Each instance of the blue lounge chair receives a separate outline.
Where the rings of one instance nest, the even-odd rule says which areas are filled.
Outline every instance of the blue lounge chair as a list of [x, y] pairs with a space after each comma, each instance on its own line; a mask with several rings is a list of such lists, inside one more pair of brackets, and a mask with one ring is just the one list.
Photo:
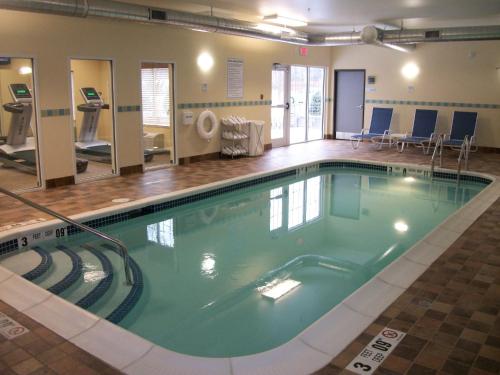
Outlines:
[[374, 107], [373, 109], [370, 127], [366, 134], [364, 128], [361, 133], [351, 136], [351, 144], [354, 149], [358, 149], [359, 143], [364, 140], [368, 140], [375, 141], [375, 139], [380, 138], [378, 142], [380, 149], [386, 139], [390, 142], [390, 128], [392, 117], [393, 112], [393, 108], [382, 108]]
[[475, 134], [477, 122], [477, 112], [468, 112], [454, 111], [452, 122], [451, 132], [449, 135], [445, 134], [443, 145], [452, 148], [450, 149], [460, 150], [464, 141], [467, 137], [471, 145], [475, 145]]
[[413, 126], [411, 134], [399, 139], [397, 143], [399, 153], [404, 151], [405, 145], [410, 144], [420, 145], [422, 147], [424, 154], [428, 154], [434, 138], [434, 133], [436, 125], [438, 112], [437, 110], [432, 110], [416, 109], [414, 119]]

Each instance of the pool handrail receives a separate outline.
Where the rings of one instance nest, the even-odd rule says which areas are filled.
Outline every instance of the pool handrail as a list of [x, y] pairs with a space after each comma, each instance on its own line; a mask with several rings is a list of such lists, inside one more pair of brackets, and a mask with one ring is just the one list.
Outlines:
[[440, 134], [437, 139], [435, 145], [433, 153], [431, 160], [431, 166], [430, 177], [432, 182], [434, 176], [435, 160], [437, 153], [438, 149], [439, 151], [439, 158], [440, 156], [439, 162], [439, 166], [442, 167], [442, 163], [443, 145], [444, 135]]
[[126, 245], [120, 240], [106, 234], [98, 230], [81, 223], [79, 223], [69, 218], [46, 207], [38, 204], [32, 201], [10, 191], [0, 187], [0, 193], [1, 193], [17, 200], [29, 206], [45, 213], [71, 225], [85, 232], [88, 232], [100, 238], [115, 244], [120, 250], [124, 263], [124, 271], [127, 285], [133, 285], [134, 283], [129, 265], [129, 254]]
[[457, 171], [457, 184], [461, 183], [460, 182], [461, 173], [462, 159], [464, 162], [464, 169], [468, 171], [468, 162], [471, 146], [471, 141], [468, 136], [469, 135], [466, 135], [462, 144], [458, 160]]

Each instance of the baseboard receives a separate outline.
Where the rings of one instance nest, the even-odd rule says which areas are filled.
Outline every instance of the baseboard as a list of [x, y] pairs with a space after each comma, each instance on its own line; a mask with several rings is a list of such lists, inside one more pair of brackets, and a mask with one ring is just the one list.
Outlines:
[[46, 180], [45, 183], [47, 189], [55, 188], [64, 186], [73, 185], [75, 184], [75, 177], [73, 176], [68, 176], [64, 177], [51, 179]]
[[325, 134], [323, 138], [326, 139], [334, 139], [333, 134]]
[[267, 151], [272, 149], [272, 143], [268, 143], [270, 144], [265, 144], [264, 147], [264, 151]]
[[134, 174], [139, 173], [143, 173], [143, 165], [141, 164], [137, 165], [132, 165], [134, 166], [121, 167], [120, 170], [120, 176], [122, 176]]
[[192, 156], [179, 158], [179, 165], [185, 165], [196, 162], [208, 160], [215, 160], [219, 159], [219, 152], [213, 152], [215, 153], [211, 153], [205, 154]]
[[491, 147], [479, 146], [478, 149], [480, 152], [487, 153], [491, 153], [500, 154], [500, 148]]

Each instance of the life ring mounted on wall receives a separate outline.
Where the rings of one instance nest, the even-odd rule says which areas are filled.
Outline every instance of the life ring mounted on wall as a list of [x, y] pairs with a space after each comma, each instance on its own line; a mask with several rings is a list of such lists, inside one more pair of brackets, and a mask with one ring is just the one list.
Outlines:
[[[197, 127], [197, 131], [200, 137], [209, 141], [215, 136], [219, 129], [219, 124], [215, 115], [212, 111], [205, 110], [198, 116]], [[205, 122], [208, 118], [210, 125], [209, 131], [205, 127]]]

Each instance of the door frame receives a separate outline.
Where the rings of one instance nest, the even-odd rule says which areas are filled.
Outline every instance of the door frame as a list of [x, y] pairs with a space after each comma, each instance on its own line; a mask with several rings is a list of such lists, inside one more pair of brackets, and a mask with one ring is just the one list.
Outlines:
[[333, 113], [333, 139], [337, 139], [336, 134], [336, 130], [337, 126], [336, 121], [337, 110], [338, 88], [338, 81], [337, 77], [339, 72], [363, 72], [364, 79], [363, 80], [363, 108], [361, 129], [364, 129], [365, 106], [366, 96], [366, 69], [334, 69], [334, 90]]
[[[140, 113], [141, 119], [140, 139], [143, 171], [149, 171], [166, 168], [172, 165], [173, 166], [178, 165], [177, 139], [176, 122], [177, 124], [176, 118], [177, 116], [176, 109], [177, 77], [176, 76], [177, 72], [175, 60], [164, 60], [146, 59], [142, 59], [139, 62], [138, 76], [139, 74], [139, 86], [141, 98], [141, 102], [140, 105], [141, 109]], [[142, 124], [142, 78], [141, 71], [143, 63], [150, 63], [167, 64], [172, 66], [172, 72], [170, 88], [172, 93], [171, 97], [172, 113], [171, 118], [172, 122], [171, 127], [172, 127], [173, 147], [173, 164], [165, 166], [162, 165], [150, 167], [146, 167], [146, 164], [144, 160], [144, 140], [143, 136], [144, 128], [144, 124]]]
[[70, 95], [70, 118], [69, 122], [71, 127], [71, 140], [73, 148], [72, 157], [73, 167], [75, 180], [75, 184], [77, 184], [104, 179], [120, 175], [120, 167], [117, 150], [118, 150], [117, 123], [117, 109], [118, 105], [116, 99], [116, 82], [115, 78], [116, 74], [116, 65], [115, 58], [107, 57], [79, 56], [73, 56], [75, 55], [67, 57], [68, 71], [68, 84], [71, 94], [73, 89], [71, 74], [71, 60], [82, 60], [105, 61], [110, 62], [111, 88], [111, 96], [113, 101], [112, 110], [112, 124], [111, 173], [100, 174], [95, 176], [91, 176], [82, 178], [78, 178], [78, 174], [76, 170], [76, 152], [74, 136], [73, 122], [74, 110]]

